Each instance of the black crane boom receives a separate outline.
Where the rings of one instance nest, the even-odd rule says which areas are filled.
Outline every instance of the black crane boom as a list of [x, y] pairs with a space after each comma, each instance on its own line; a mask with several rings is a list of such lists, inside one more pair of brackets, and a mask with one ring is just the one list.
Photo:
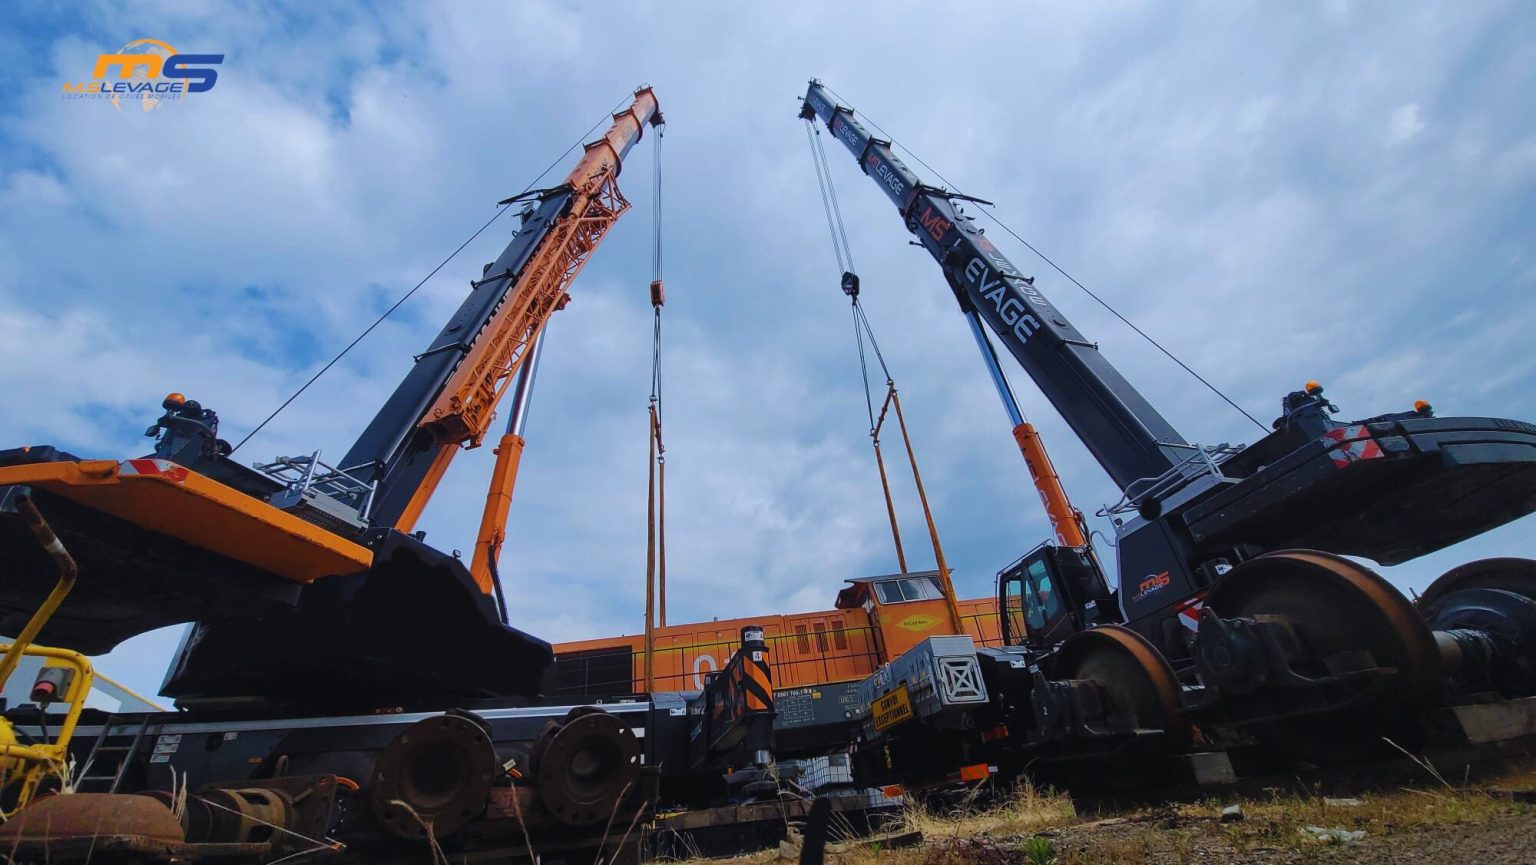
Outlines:
[[874, 137], [846, 106], [840, 105], [818, 81], [810, 82], [802, 116], [822, 119], [834, 136], [854, 154], [862, 170], [876, 182], [897, 207], [911, 233], [940, 265], [963, 311], [976, 311], [997, 335], [1121, 490], [1129, 490], [1137, 481], [1157, 477], [1190, 455], [1186, 441], [1065, 317], [956, 205], [953, 193], [923, 183], [892, 151], [890, 142]]

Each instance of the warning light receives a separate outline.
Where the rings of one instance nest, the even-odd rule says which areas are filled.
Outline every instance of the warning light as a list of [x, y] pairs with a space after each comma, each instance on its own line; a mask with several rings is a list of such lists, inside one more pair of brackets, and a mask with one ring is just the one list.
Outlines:
[[178, 392], [171, 392], [165, 398], [163, 403], [166, 408], [183, 405], [186, 401], [185, 396]]
[[1433, 416], [1433, 407], [1427, 400], [1419, 399], [1414, 401], [1414, 411], [1421, 416]]
[[1323, 388], [1319, 382], [1315, 380], [1308, 380], [1304, 386], [1304, 389], [1306, 393], [1315, 395], [1322, 392]]

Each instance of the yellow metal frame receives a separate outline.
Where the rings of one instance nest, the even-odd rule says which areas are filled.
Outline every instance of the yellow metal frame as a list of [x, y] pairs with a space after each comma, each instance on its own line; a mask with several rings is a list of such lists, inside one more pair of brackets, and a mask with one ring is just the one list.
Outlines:
[[59, 574], [55, 587], [29, 619], [14, 643], [4, 646], [0, 664], [0, 690], [4, 689], [23, 657], [29, 655], [46, 659], [42, 668], [59, 667], [74, 669], [63, 693], [49, 703], [65, 702], [70, 707], [54, 741], [35, 745], [19, 744], [14, 728], [8, 720], [0, 716], [0, 789], [13, 784], [13, 774], [19, 773], [21, 779], [13, 810], [7, 811], [0, 805], [0, 818], [7, 818], [28, 804], [46, 778], [57, 777], [63, 790], [68, 782], [68, 746], [93, 684], [94, 672], [88, 659], [74, 651], [31, 645], [32, 641], [61, 605], [74, 586], [78, 575], [78, 566], [28, 495], [16, 499], [16, 507], [34, 537], [57, 565]]
[[[7, 660], [14, 658], [17, 663], [22, 655], [45, 658], [44, 667], [65, 667], [74, 672], [65, 690], [54, 702], [70, 704], [64, 720], [52, 742], [34, 745], [22, 745], [17, 742], [14, 729], [7, 719], [0, 718], [0, 786], [12, 785], [19, 774], [21, 787], [11, 810], [0, 809], [0, 816], [7, 819], [29, 804], [45, 780], [51, 777], [59, 778], [61, 789], [66, 788], [69, 781], [68, 748], [94, 682], [94, 669], [86, 657], [73, 651], [39, 646], [22, 646], [20, 642], [4, 646]], [[0, 689], [4, 686], [15, 666], [13, 662], [5, 678], [0, 678]]]

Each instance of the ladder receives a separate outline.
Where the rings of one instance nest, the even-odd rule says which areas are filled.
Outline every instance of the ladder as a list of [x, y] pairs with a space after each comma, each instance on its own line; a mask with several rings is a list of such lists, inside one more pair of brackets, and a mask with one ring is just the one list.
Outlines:
[[[107, 717], [85, 761], [81, 776], [74, 787], [79, 792], [116, 793], [134, 758], [139, 752], [145, 740], [151, 737], [151, 727], [156, 735], [163, 724], [149, 721], [152, 713], [131, 713], [122, 715], [114, 713]], [[133, 726], [133, 737], [129, 745], [109, 744], [114, 726]], [[104, 765], [98, 766], [98, 759], [113, 763], [110, 768]]]

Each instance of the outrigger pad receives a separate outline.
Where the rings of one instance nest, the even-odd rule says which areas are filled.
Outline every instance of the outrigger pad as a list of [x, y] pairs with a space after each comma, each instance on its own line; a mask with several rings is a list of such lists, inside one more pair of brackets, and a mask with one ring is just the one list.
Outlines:
[[501, 623], [492, 598], [481, 593], [467, 569], [457, 559], [395, 530], [381, 529], [368, 533], [366, 544], [375, 550], [374, 566], [362, 574], [324, 579], [305, 587], [296, 608], [255, 618], [201, 623], [187, 636], [160, 692], [186, 706], [244, 699], [271, 708], [287, 706], [348, 711], [428, 705], [479, 698], [536, 696], [545, 671], [554, 661], [549, 643]]

